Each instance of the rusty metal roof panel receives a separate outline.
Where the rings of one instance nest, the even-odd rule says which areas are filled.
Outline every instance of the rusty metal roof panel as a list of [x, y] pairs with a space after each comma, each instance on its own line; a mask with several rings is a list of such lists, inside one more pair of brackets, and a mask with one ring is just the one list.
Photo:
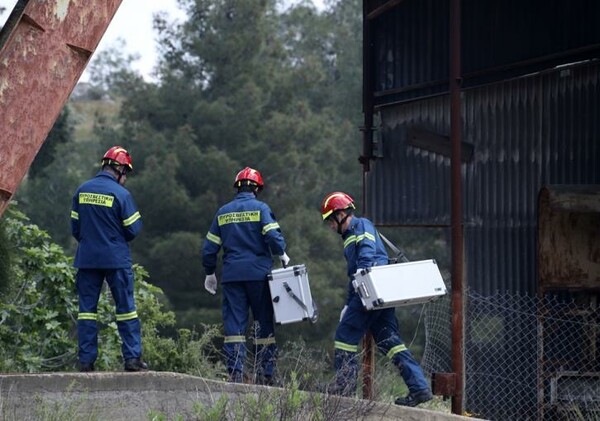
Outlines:
[[[447, 90], [447, 79], [449, 64], [448, 52], [449, 48], [448, 34], [449, 30], [448, 15], [448, 1], [425, 0], [423, 1], [403, 1], [387, 12], [381, 14], [370, 23], [373, 29], [373, 47], [371, 58], [375, 65], [373, 74], [375, 79], [374, 87], [376, 102], [381, 102], [376, 92], [386, 92], [400, 98], [405, 99], [416, 96], [432, 95]], [[418, 92], [409, 95], [402, 89], [409, 86]]]
[[[600, 58], [600, 3], [596, 0], [485, 0], [463, 0], [461, 21], [462, 49], [461, 59], [463, 87], [471, 87], [532, 73], [567, 63]], [[404, 0], [404, 1], [368, 2], [373, 17], [368, 20], [371, 31], [370, 42], [366, 60], [371, 61], [374, 105], [384, 105], [448, 92], [449, 61], [449, 2], [445, 0]]]

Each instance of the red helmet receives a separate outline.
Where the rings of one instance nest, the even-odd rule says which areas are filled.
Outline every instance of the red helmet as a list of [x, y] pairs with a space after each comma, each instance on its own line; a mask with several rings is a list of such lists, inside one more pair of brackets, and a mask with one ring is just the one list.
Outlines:
[[[262, 177], [260, 173], [256, 170], [249, 167], [247, 167], [237, 173], [234, 183], [234, 187], [238, 188], [245, 184], [248, 185], [252, 185], [257, 186], [261, 191], [264, 185]], [[243, 182], [246, 181], [246, 183]]]
[[348, 209], [355, 209], [354, 200], [348, 194], [341, 192], [334, 192], [327, 195], [323, 200], [321, 206], [321, 212], [323, 220], [325, 220], [335, 212], [338, 211]]
[[127, 150], [120, 146], [113, 146], [105, 153], [102, 159], [102, 165], [122, 165], [127, 167], [131, 172], [133, 169], [132, 160]]

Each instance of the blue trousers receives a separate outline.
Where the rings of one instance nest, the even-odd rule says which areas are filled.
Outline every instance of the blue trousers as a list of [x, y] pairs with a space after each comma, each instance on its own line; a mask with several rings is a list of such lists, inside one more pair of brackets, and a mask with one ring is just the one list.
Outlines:
[[338, 326], [335, 335], [335, 358], [336, 380], [340, 385], [355, 385], [358, 372], [358, 359], [356, 355], [361, 338], [370, 331], [379, 350], [390, 358], [399, 371], [410, 392], [414, 393], [430, 389], [420, 366], [407, 348], [399, 335], [398, 322], [393, 308], [369, 311], [365, 311], [358, 296], [354, 295], [351, 299], [348, 308]]
[[238, 282], [226, 282], [222, 284], [223, 291], [222, 314], [224, 326], [224, 349], [227, 370], [230, 374], [243, 373], [244, 363], [247, 354], [246, 341], [246, 333], [249, 317], [249, 309], [251, 310], [255, 322], [254, 345], [257, 373], [266, 376], [272, 376], [275, 369], [277, 348], [274, 335], [274, 328], [273, 311], [268, 281], [242, 281]]
[[79, 362], [84, 363], [94, 363], [98, 355], [98, 339], [97, 310], [99, 298], [104, 280], [106, 280], [115, 303], [117, 325], [122, 343], [122, 353], [124, 360], [141, 357], [141, 324], [137, 314], [134, 299], [134, 276], [131, 268], [122, 268], [118, 269], [79, 269], [76, 276], [76, 285], [79, 301], [79, 311], [77, 323], [79, 350]]

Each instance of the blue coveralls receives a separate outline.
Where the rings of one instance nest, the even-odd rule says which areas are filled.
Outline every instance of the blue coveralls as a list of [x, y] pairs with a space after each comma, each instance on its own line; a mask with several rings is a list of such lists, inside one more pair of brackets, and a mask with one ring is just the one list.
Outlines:
[[251, 309], [255, 322], [254, 343], [257, 362], [257, 374], [269, 377], [274, 373], [277, 348], [274, 335], [273, 311], [267, 277], [273, 266], [272, 254], [281, 255], [285, 252], [286, 245], [278, 223], [268, 205], [256, 199], [255, 194], [248, 192], [239, 192], [233, 200], [217, 211], [203, 245], [202, 254], [204, 270], [207, 275], [215, 273], [217, 262], [217, 253], [223, 248], [222, 286], [223, 290], [222, 313], [224, 325], [224, 348], [227, 370], [232, 377], [239, 379], [243, 372], [243, 366], [246, 355], [246, 332], [248, 321], [248, 308]]
[[72, 199], [71, 222], [72, 235], [78, 242], [74, 265], [77, 269], [76, 284], [79, 300], [79, 311], [77, 324], [79, 348], [79, 359], [82, 364], [94, 363], [98, 354], [97, 306], [103, 283], [105, 278], [115, 301], [117, 326], [122, 342], [122, 353], [124, 360], [141, 357], [141, 328], [134, 301], [134, 279], [128, 242], [134, 239], [142, 228], [141, 216], [129, 191], [119, 184], [111, 173], [100, 171], [95, 177], [82, 184], [76, 191]]
[[[348, 307], [335, 332], [335, 358], [336, 382], [339, 387], [353, 392], [356, 388], [358, 369], [358, 361], [357, 354], [359, 341], [366, 333], [370, 331], [379, 350], [389, 358], [398, 369], [410, 392], [414, 393], [430, 389], [421, 368], [407, 348], [399, 335], [398, 324], [394, 308], [366, 311], [363, 306], [360, 298], [354, 289], [350, 280], [346, 304]], [[353, 216], [348, 228], [342, 235], [344, 242], [344, 255], [347, 262], [347, 274], [351, 280], [358, 270], [377, 265], [388, 265], [388, 257], [383, 243], [372, 223], [367, 219]]]

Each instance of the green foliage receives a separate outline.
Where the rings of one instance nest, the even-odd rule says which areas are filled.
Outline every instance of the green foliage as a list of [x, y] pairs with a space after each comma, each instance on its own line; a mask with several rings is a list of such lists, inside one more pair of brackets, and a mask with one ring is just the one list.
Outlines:
[[[53, 243], [47, 233], [29, 222], [27, 216], [10, 206], [3, 219], [4, 232], [10, 252], [10, 284], [0, 299], [0, 342], [4, 344], [0, 351], [0, 371], [30, 372], [71, 370], [77, 359], [76, 321], [78, 309], [75, 285], [75, 270], [72, 266], [72, 258], [66, 257], [61, 247]], [[154, 357], [152, 350], [162, 351], [159, 347], [158, 329], [175, 324], [174, 314], [164, 310], [160, 301], [161, 291], [144, 280], [149, 274], [141, 267], [134, 264], [136, 303], [143, 325], [143, 343], [148, 343], [148, 357]], [[105, 291], [101, 296], [98, 307], [99, 323], [99, 358], [95, 366], [101, 370], [121, 368], [121, 347], [114, 315], [114, 305], [111, 295]]]
[[77, 310], [76, 297], [74, 300], [74, 270], [58, 245], [50, 242], [48, 234], [34, 225], [27, 224], [27, 218], [19, 211], [8, 209], [4, 219], [7, 239], [12, 248], [11, 285], [0, 304], [0, 340], [4, 345], [1, 350], [0, 371], [12, 371], [29, 372], [65, 369], [75, 358], [76, 346], [73, 338], [75, 317]]

